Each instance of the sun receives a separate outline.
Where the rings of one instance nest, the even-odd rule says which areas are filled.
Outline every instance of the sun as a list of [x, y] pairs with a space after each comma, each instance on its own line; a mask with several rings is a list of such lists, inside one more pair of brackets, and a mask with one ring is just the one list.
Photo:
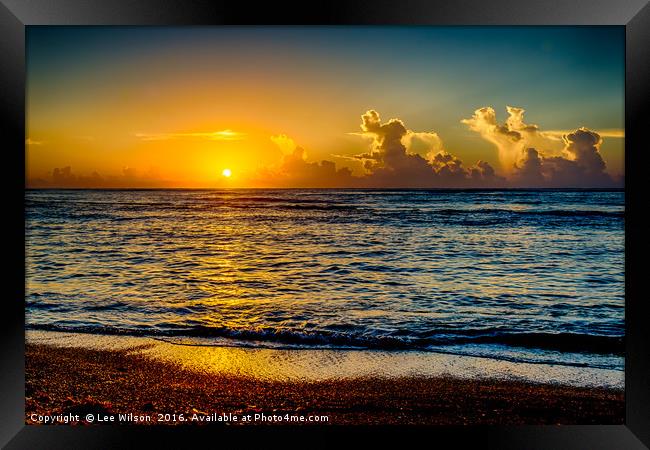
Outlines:
[[232, 173], [230, 169], [228, 168], [224, 168], [222, 172], [222, 175], [227, 178], [231, 177]]

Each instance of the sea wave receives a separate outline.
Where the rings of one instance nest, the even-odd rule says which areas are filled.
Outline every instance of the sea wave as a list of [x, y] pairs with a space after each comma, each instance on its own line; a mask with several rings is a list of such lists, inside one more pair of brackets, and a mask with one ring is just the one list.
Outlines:
[[176, 340], [207, 340], [254, 347], [346, 348], [437, 351], [444, 345], [467, 349], [484, 347], [500, 358], [502, 346], [522, 353], [536, 347], [560, 362], [581, 352], [606, 360], [623, 353], [624, 313], [624, 192], [571, 191], [335, 191], [329, 190], [119, 191], [29, 191], [26, 195], [26, 320], [30, 326], [68, 331], [139, 335]]
[[168, 337], [226, 338], [248, 343], [248, 346], [264, 346], [264, 343], [295, 345], [318, 348], [385, 350], [414, 350], [425, 351], [434, 349], [440, 346], [463, 344], [490, 344], [567, 352], [586, 353], [623, 356], [624, 352], [624, 337], [569, 333], [520, 332], [489, 330], [467, 330], [451, 333], [447, 330], [443, 333], [436, 334], [428, 333], [427, 337], [367, 335], [350, 332], [275, 329], [271, 328], [245, 329], [235, 329], [226, 327], [196, 326], [189, 327], [167, 324], [163, 327], [124, 328], [101, 325], [31, 324], [27, 328], [54, 331], [117, 335]]

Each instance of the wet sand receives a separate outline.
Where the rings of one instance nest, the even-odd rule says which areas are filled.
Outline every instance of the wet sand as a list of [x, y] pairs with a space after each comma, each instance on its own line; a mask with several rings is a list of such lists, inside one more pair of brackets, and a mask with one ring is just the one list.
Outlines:
[[43, 423], [38, 416], [58, 416], [58, 420], [80, 418], [72, 423], [87, 424], [85, 417], [92, 413], [95, 424], [100, 418], [118, 423], [223, 425], [266, 424], [416, 424], [439, 425], [478, 424], [622, 424], [624, 415], [624, 396], [622, 390], [602, 387], [580, 387], [497, 379], [463, 379], [446, 376], [433, 377], [417, 376], [389, 377], [370, 376], [308, 380], [275, 380], [192, 369], [172, 361], [153, 358], [145, 352], [151, 344], [108, 350], [94, 348], [68, 347], [29, 342], [26, 346], [26, 423]]

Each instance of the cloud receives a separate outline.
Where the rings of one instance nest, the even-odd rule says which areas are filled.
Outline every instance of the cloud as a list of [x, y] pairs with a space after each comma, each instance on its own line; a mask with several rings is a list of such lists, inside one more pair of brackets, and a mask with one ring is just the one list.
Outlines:
[[408, 130], [407, 134], [402, 138], [402, 142], [410, 153], [425, 154], [428, 160], [433, 157], [439, 152], [443, 150], [443, 144], [442, 140], [438, 134], [434, 132], [416, 132]]
[[330, 161], [308, 162], [307, 152], [286, 135], [271, 136], [271, 140], [283, 150], [283, 158], [278, 166], [258, 171], [251, 180], [252, 185], [278, 186], [345, 187], [378, 187], [382, 188], [427, 187], [496, 187], [505, 185], [505, 179], [497, 175], [489, 163], [480, 160], [472, 167], [465, 167], [461, 160], [444, 149], [442, 140], [438, 134], [432, 131], [421, 132], [408, 130], [404, 123], [399, 119], [391, 119], [384, 123], [376, 110], [369, 110], [361, 116], [361, 133], [353, 133], [368, 140], [369, 150], [357, 155], [341, 157], [361, 162], [365, 172], [363, 176], [353, 176], [348, 168], [336, 168], [335, 163]]
[[294, 140], [283, 134], [272, 136], [270, 138], [272, 142], [278, 146], [282, 150], [283, 155], [287, 155], [292, 153], [297, 146]]
[[58, 187], [83, 187], [88, 186], [99, 185], [104, 181], [97, 172], [93, 172], [90, 176], [79, 176], [74, 174], [70, 166], [65, 166], [67, 167], [53, 169], [52, 174], [52, 183]]
[[[583, 127], [572, 131], [564, 131], [560, 134], [560, 130], [543, 131], [537, 125], [527, 124], [524, 119], [524, 108], [506, 106], [508, 117], [504, 123], [498, 123], [493, 107], [484, 107], [476, 110], [471, 118], [460, 121], [497, 147], [499, 159], [503, 170], [509, 177], [510, 183], [515, 186], [540, 187], [605, 187], [621, 185], [606, 173], [606, 165], [600, 153], [602, 137], [599, 133]], [[623, 136], [622, 130], [609, 130], [608, 135]]]
[[172, 187], [174, 184], [161, 178], [155, 169], [151, 169], [145, 173], [140, 173], [136, 169], [124, 166], [120, 175], [102, 176], [97, 171], [93, 171], [90, 175], [76, 174], [69, 165], [61, 168], [54, 168], [45, 178], [33, 178], [29, 179], [27, 185], [33, 188], [125, 188], [129, 187], [136, 188], [153, 188]]
[[[425, 154], [427, 158], [431, 158], [438, 152], [443, 150], [442, 140], [436, 132], [426, 131], [419, 132], [408, 130], [400, 119], [392, 119], [383, 125], [376, 110], [368, 110], [362, 117], [361, 132], [352, 132], [348, 134], [367, 138], [374, 143], [370, 153], [361, 158], [357, 157], [353, 159], [375, 159], [385, 152], [389, 159], [394, 156], [400, 158], [405, 149], [408, 154]], [[339, 156], [345, 159], [345, 156]]]
[[494, 168], [487, 162], [480, 160], [468, 170], [470, 179], [480, 186], [489, 187], [503, 187], [505, 184], [505, 179], [496, 174]]
[[39, 146], [44, 144], [44, 141], [40, 141], [31, 139], [32, 138], [28, 138], [25, 140], [25, 144], [28, 146]]
[[562, 140], [566, 143], [565, 150], [569, 157], [585, 170], [587, 174], [591, 175], [602, 174], [605, 169], [606, 165], [599, 152], [600, 145], [602, 144], [602, 139], [599, 134], [582, 127], [575, 131], [564, 135]]
[[461, 120], [461, 123], [466, 124], [471, 130], [480, 134], [483, 138], [497, 147], [499, 161], [503, 172], [508, 174], [514, 171], [517, 163], [524, 155], [528, 148], [542, 149], [548, 155], [558, 154], [561, 150], [562, 142], [557, 136], [543, 131], [536, 125], [526, 123], [524, 119], [525, 109], [508, 105], [506, 109], [508, 116], [505, 122], [499, 123], [494, 109], [488, 106], [476, 110], [471, 118]]
[[542, 161], [537, 150], [533, 148], [527, 148], [524, 153], [516, 169], [513, 179], [515, 183], [523, 186], [534, 187], [543, 187], [545, 183], [545, 179], [543, 174]]
[[196, 139], [218, 141], [236, 141], [246, 139], [246, 134], [228, 129], [218, 131], [208, 132], [178, 133], [136, 133], [135, 136], [144, 141], [156, 141], [178, 139]]
[[[621, 129], [599, 129], [597, 130], [593, 130], [597, 133], [603, 138], [625, 138], [625, 130]], [[564, 135], [572, 132], [574, 130], [546, 130], [544, 133], [548, 136], [556, 139], [561, 140]]]
[[600, 135], [583, 127], [562, 136], [565, 145], [563, 149], [563, 156], [544, 156], [534, 148], [528, 148], [517, 165], [513, 180], [522, 186], [541, 187], [608, 187], [620, 184], [605, 172], [606, 165], [599, 151], [602, 140]]
[[[270, 136], [270, 140], [282, 151], [278, 163], [238, 176], [238, 184], [251, 187], [342, 187], [365, 188], [488, 188], [511, 187], [614, 187], [622, 185], [622, 180], [615, 180], [607, 174], [605, 162], [599, 152], [603, 137], [597, 132], [583, 127], [557, 135], [557, 131], [545, 132], [536, 125], [525, 123], [524, 108], [507, 106], [508, 118], [500, 124], [492, 107], [486, 107], [476, 110], [471, 118], [461, 121], [497, 147], [500, 163], [506, 170], [498, 173], [487, 161], [481, 160], [472, 165], [467, 165], [445, 147], [441, 137], [434, 131], [410, 131], [402, 120], [394, 118], [384, 122], [377, 111], [370, 109], [360, 116], [360, 132], [355, 134], [365, 139], [368, 147], [364, 153], [336, 157], [361, 162], [364, 174], [356, 177], [348, 167], [338, 167], [330, 160], [310, 161], [306, 150], [285, 134]], [[46, 178], [29, 180], [32, 187], [167, 187], [175, 185], [153, 172], [142, 174], [132, 168], [124, 167], [120, 175], [105, 177], [96, 172], [89, 175], [77, 175], [68, 167], [56, 168]], [[169, 138], [215, 136], [214, 133], [169, 134]]]
[[297, 146], [293, 140], [285, 135], [271, 136], [272, 141], [281, 148], [283, 155], [279, 165], [259, 169], [246, 180], [252, 186], [262, 185], [266, 187], [343, 187], [355, 185], [355, 180], [350, 169], [346, 167], [337, 169], [335, 162], [324, 160], [317, 162], [307, 162], [307, 153], [304, 148]]
[[423, 157], [416, 153], [409, 153], [402, 140], [409, 132], [402, 121], [398, 119], [391, 119], [387, 122], [382, 124], [379, 114], [375, 110], [370, 110], [361, 116], [362, 121], [361, 126], [362, 131], [373, 138], [370, 151], [356, 156], [363, 162], [363, 166], [367, 174], [377, 177], [391, 178], [394, 174], [419, 177], [423, 175], [428, 176], [431, 172], [431, 167]]
[[[416, 132], [408, 130], [400, 119], [392, 119], [382, 124], [379, 114], [373, 110], [369, 110], [362, 117], [361, 128], [364, 133], [373, 137], [370, 151], [356, 157], [363, 160], [367, 173], [363, 183], [373, 186], [410, 187], [457, 187], [490, 186], [501, 184], [505, 181], [496, 175], [493, 168], [487, 162], [481, 161], [469, 168], [465, 168], [461, 160], [445, 150], [441, 139], [436, 132]], [[422, 151], [426, 153], [426, 158], [421, 156]]]

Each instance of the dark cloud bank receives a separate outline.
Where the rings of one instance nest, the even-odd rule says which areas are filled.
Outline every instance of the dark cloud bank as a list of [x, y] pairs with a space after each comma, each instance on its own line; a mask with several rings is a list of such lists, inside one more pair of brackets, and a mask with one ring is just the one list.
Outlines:
[[55, 168], [47, 178], [37, 178], [29, 180], [28, 187], [34, 188], [89, 188], [158, 188], [173, 187], [173, 183], [160, 179], [155, 172], [151, 172], [144, 174], [140, 174], [134, 169], [126, 167], [122, 169], [122, 174], [118, 176], [102, 176], [97, 171], [89, 175], [81, 175], [75, 174], [70, 166], [60, 168]]

